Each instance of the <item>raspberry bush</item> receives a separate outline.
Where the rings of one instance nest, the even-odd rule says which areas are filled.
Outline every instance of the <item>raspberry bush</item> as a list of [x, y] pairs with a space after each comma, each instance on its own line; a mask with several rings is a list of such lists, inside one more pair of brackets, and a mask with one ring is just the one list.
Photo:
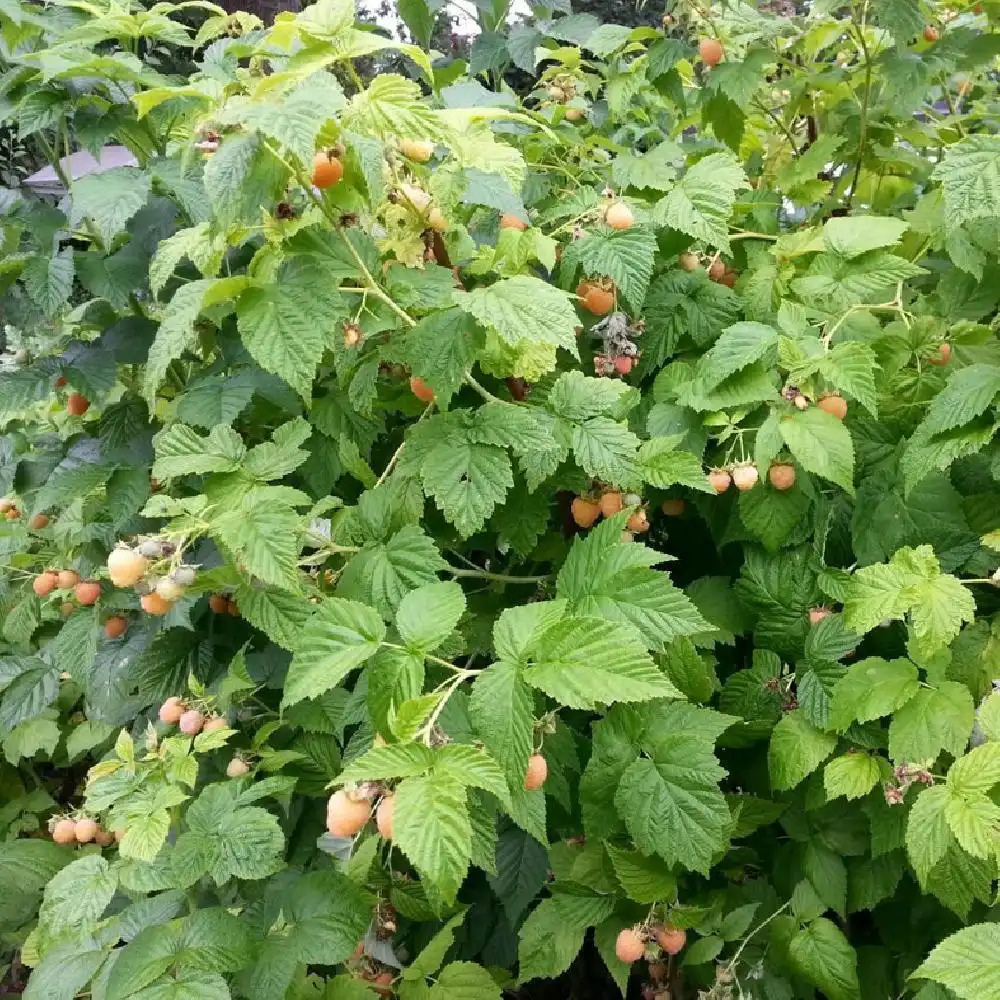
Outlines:
[[[0, 936], [5, 995], [106, 1000], [499, 1000], [503, 991], [567, 993], [574, 975], [596, 994], [679, 1000], [931, 1000], [1000, 998], [995, 897], [1000, 840], [1000, 657], [998, 653], [1000, 186], [995, 5], [883, 0], [809, 7], [676, 4], [658, 29], [605, 24], [553, 2], [507, 30], [493, 9], [466, 65], [427, 51], [437, 5], [401, 0], [407, 43], [357, 24], [350, 0], [322, 0], [271, 25], [203, 3], [2, 3], [4, 117], [56, 169], [60, 197], [5, 191], [1, 206], [4, 345], [0, 383]], [[135, 164], [82, 172], [64, 153], [124, 146]]]

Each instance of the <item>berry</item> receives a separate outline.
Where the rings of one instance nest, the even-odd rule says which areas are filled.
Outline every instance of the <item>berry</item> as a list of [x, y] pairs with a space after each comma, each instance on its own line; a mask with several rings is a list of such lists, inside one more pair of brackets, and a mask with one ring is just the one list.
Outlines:
[[610, 228], [617, 230], [627, 230], [633, 227], [634, 221], [634, 217], [632, 212], [627, 205], [621, 202], [617, 202], [609, 207], [605, 213], [605, 221]]
[[49, 517], [43, 513], [37, 513], [28, 521], [28, 526], [31, 530], [38, 531], [44, 529], [49, 523]]
[[771, 466], [768, 472], [768, 478], [772, 486], [779, 491], [784, 491], [789, 489], [794, 485], [796, 478], [795, 466], [785, 463], [778, 463]]
[[546, 760], [542, 755], [537, 753], [532, 755], [529, 759], [523, 783], [525, 789], [530, 791], [540, 789], [545, 782], [547, 778], [548, 769]]
[[809, 621], [810, 625], [815, 625], [832, 614], [831, 610], [823, 606], [819, 606], [810, 609], [808, 613]]
[[822, 397], [817, 404], [820, 409], [832, 415], [841, 421], [845, 419], [848, 409], [848, 404], [839, 394], [832, 394]]
[[685, 500], [677, 498], [672, 498], [664, 501], [661, 506], [662, 513], [667, 516], [680, 516], [684, 513], [685, 507]]
[[682, 929], [672, 927], [668, 926], [657, 929], [656, 934], [656, 938], [657, 942], [663, 951], [672, 956], [677, 954], [684, 948], [686, 941], [686, 932]]
[[645, 510], [638, 510], [629, 516], [626, 526], [628, 531], [634, 533], [642, 533], [648, 530], [650, 525]]
[[726, 272], [726, 268], [725, 264], [720, 258], [716, 258], [711, 264], [708, 269], [708, 275], [711, 280], [717, 282], [721, 282]]
[[379, 833], [385, 840], [392, 840], [393, 836], [393, 828], [395, 801], [395, 796], [392, 794], [387, 794], [381, 800], [376, 811], [376, 825]]
[[179, 719], [178, 724], [180, 731], [186, 735], [193, 736], [198, 734], [203, 728], [205, 721], [204, 715], [200, 711], [193, 709], [189, 709], [182, 714]]
[[186, 588], [194, 583], [196, 576], [196, 568], [193, 566], [182, 565], [174, 569], [170, 574], [170, 579], [180, 586]]
[[952, 355], [952, 348], [949, 343], [943, 342], [938, 347], [935, 353], [928, 358], [929, 363], [936, 366], [944, 366], [948, 364]]
[[79, 581], [79, 574], [73, 570], [61, 570], [58, 574], [58, 589], [67, 590], [74, 588]]
[[128, 831], [122, 827], [121, 829], [117, 829], [113, 832], [113, 836], [115, 843], [121, 843]]
[[45, 597], [55, 589], [58, 584], [58, 577], [56, 573], [50, 571], [46, 571], [36, 576], [32, 584], [32, 588], [35, 594], [40, 597]]
[[52, 828], [52, 838], [56, 843], [65, 845], [76, 843], [76, 823], [71, 819], [65, 818], [56, 822]]
[[434, 230], [440, 232], [445, 232], [448, 228], [448, 222], [439, 208], [435, 206], [430, 209], [427, 218], [427, 222], [429, 227]]
[[747, 491], [753, 488], [757, 483], [759, 476], [756, 466], [752, 464], [740, 464], [735, 467], [732, 472], [732, 481], [741, 492]]
[[101, 593], [100, 584], [92, 580], [79, 582], [74, 589], [75, 596], [77, 600], [81, 605], [88, 606], [95, 604], [99, 598]]
[[146, 539], [137, 546], [136, 551], [142, 556], [151, 559], [157, 559], [164, 555], [162, 542], [158, 539]]
[[527, 229], [527, 223], [513, 215], [505, 213], [500, 216], [499, 225], [500, 229], [515, 229], [521, 231]]
[[343, 165], [339, 159], [322, 151], [316, 153], [314, 157], [314, 165], [312, 177], [312, 182], [315, 187], [325, 189], [337, 184], [343, 177], [344, 169]]
[[700, 262], [697, 254], [690, 252], [681, 253], [678, 259], [678, 263], [681, 268], [688, 272], [695, 272], [700, 266]]
[[793, 403], [801, 412], [809, 408], [809, 402], [807, 398], [801, 394], [797, 394], [793, 399]]
[[581, 120], [584, 116], [584, 109], [577, 107], [569, 107], [565, 109], [564, 116], [566, 120], [573, 122]]
[[221, 594], [212, 594], [209, 598], [209, 606], [212, 612], [219, 614], [226, 613], [227, 609], [228, 601], [227, 597]]
[[76, 609], [75, 605], [67, 601], [60, 604], [60, 613], [64, 619], [71, 616]]
[[627, 357], [616, 357], [613, 361], [614, 367], [618, 375], [624, 377], [631, 371], [635, 363], [634, 359]]
[[596, 285], [592, 285], [588, 282], [581, 282], [576, 291], [577, 296], [581, 299], [583, 307], [595, 315], [606, 315], [614, 306], [614, 297], [613, 292]]
[[735, 271], [726, 269], [719, 280], [719, 282], [730, 288], [734, 288], [739, 274]]
[[168, 576], [160, 579], [156, 584], [155, 593], [166, 602], [172, 603], [181, 598], [185, 592], [185, 588]]
[[378, 995], [384, 998], [390, 997], [392, 993], [392, 984], [394, 980], [393, 973], [386, 971], [378, 973], [371, 981], [373, 988]]
[[54, 384], [56, 388], [64, 388], [67, 384], [67, 378], [64, 376], [58, 376]]
[[104, 847], [111, 845], [114, 841], [114, 835], [110, 832], [103, 829], [99, 828], [95, 837], [95, 841], [99, 846]]
[[237, 602], [228, 598], [226, 606], [226, 613], [230, 616], [238, 618], [240, 617], [240, 611]]
[[239, 757], [234, 757], [227, 766], [226, 771], [227, 777], [233, 779], [245, 776], [249, 771], [249, 766], [246, 761]]
[[0, 513], [6, 513], [15, 506], [15, 501], [8, 498], [2, 498], [0, 501]]
[[416, 162], [423, 163], [427, 162], [433, 154], [435, 147], [433, 142], [409, 139], [403, 139], [400, 143], [399, 149], [405, 157]]
[[224, 716], [215, 716], [206, 720], [202, 731], [207, 732], [217, 731], [229, 728], [227, 720]]
[[164, 616], [172, 609], [173, 605], [172, 601], [165, 600], [158, 592], [154, 591], [144, 595], [140, 599], [140, 604], [143, 610], [147, 613], [154, 616]]
[[177, 724], [185, 711], [185, 705], [182, 699], [173, 695], [167, 699], [161, 706], [158, 713], [159, 718], [162, 722], [170, 724]]
[[409, 382], [411, 391], [418, 399], [426, 404], [432, 403], [435, 398], [435, 394], [432, 388], [425, 383], [424, 380], [416, 376], [411, 376]]
[[714, 67], [723, 59], [724, 51], [722, 44], [716, 38], [705, 38], [700, 40], [698, 45], [699, 55], [703, 63], [708, 67]]
[[603, 494], [600, 499], [599, 504], [601, 512], [605, 517], [610, 517], [622, 511], [624, 506], [623, 494], [614, 490]]
[[111, 582], [117, 587], [125, 587], [132, 586], [136, 583], [145, 575], [148, 565], [147, 559], [143, 556], [129, 548], [121, 546], [114, 549], [107, 558], [107, 565]]
[[641, 958], [645, 952], [645, 948], [642, 938], [634, 929], [626, 928], [621, 931], [616, 940], [615, 950], [618, 958], [622, 961], [630, 964]]
[[99, 827], [94, 819], [86, 817], [77, 821], [75, 825], [75, 837], [78, 843], [84, 844], [94, 840], [98, 832]]
[[106, 621], [104, 627], [104, 634], [109, 639], [115, 639], [121, 636], [127, 629], [128, 624], [126, 619], [120, 616], [113, 616]]
[[20, 517], [20, 513], [19, 509], [15, 507], [11, 507], [6, 511], [5, 516], [6, 520], [11, 521], [16, 520]]
[[582, 528], [589, 528], [595, 523], [601, 513], [601, 508], [599, 502], [581, 497], [576, 497], [573, 501], [571, 507], [572, 516], [576, 525]]
[[922, 35], [924, 40], [930, 43], [934, 43], [938, 41], [940, 37], [940, 32], [938, 28], [933, 25], [927, 25], [923, 28]]
[[82, 395], [74, 392], [67, 397], [66, 410], [72, 416], [81, 416], [90, 408], [90, 401]]
[[732, 480], [729, 472], [723, 469], [713, 469], [708, 475], [708, 481], [717, 494], [721, 494], [727, 490], [731, 484]]
[[333, 836], [343, 838], [355, 836], [367, 822], [370, 814], [370, 803], [365, 800], [352, 799], [344, 789], [335, 792], [330, 798], [327, 805], [327, 830]]

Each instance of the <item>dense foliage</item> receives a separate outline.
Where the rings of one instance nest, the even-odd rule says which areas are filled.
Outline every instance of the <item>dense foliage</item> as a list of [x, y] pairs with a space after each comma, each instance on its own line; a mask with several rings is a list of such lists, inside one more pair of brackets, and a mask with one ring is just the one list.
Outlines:
[[[648, 999], [994, 1000], [1000, 996], [1000, 927], [993, 907], [1000, 853], [1000, 600], [1000, 410], [1000, 136], [997, 131], [995, 7], [882, 0], [787, 9], [680, 2], [656, 28], [613, 25], [557, 6], [507, 30], [501, 3], [466, 64], [426, 53], [435, 18], [424, 0], [399, 0], [414, 45], [357, 26], [350, 0], [323, 0], [270, 26], [206, 3], [1, 2], [3, 116], [58, 169], [61, 198], [6, 191], [2, 204], [4, 353], [0, 383], [0, 949], [5, 989], [35, 1000], [313, 1000], [483, 1000], [586, 963], [593, 992], [642, 990]], [[135, 164], [81, 172], [63, 154], [124, 145]]]

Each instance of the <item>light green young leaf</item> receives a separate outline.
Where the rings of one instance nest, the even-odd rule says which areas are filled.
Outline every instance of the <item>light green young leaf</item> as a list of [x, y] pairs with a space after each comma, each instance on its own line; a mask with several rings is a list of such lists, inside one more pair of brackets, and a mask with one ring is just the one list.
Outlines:
[[879, 249], [897, 244], [908, 227], [908, 223], [898, 219], [875, 216], [849, 216], [832, 218], [825, 223], [823, 231], [824, 240], [829, 249], [848, 259], [851, 259], [873, 249]]
[[483, 671], [475, 680], [469, 704], [469, 713], [476, 732], [489, 752], [499, 761], [512, 785], [522, 782], [532, 748], [533, 703], [530, 688], [522, 678], [516, 664], [502, 660]]
[[944, 786], [934, 786], [920, 792], [908, 815], [905, 838], [907, 853], [921, 886], [925, 886], [932, 870], [945, 855], [954, 842], [946, 817], [946, 812], [951, 796], [950, 790]]
[[838, 927], [830, 920], [820, 917], [794, 935], [789, 946], [789, 957], [796, 971], [831, 1000], [860, 1000], [861, 995], [857, 967], [857, 954]]
[[715, 493], [708, 481], [701, 460], [690, 452], [677, 449], [670, 438], [654, 437], [640, 445], [637, 458], [639, 469], [639, 474], [646, 483], [658, 489], [667, 489], [674, 485], [682, 485], [701, 492]]
[[934, 688], [922, 688], [904, 705], [894, 713], [889, 730], [889, 755], [895, 762], [934, 761], [944, 749], [955, 757], [960, 756], [968, 741], [974, 719], [974, 706], [972, 697], [967, 687], [958, 681], [939, 681]]
[[178, 476], [233, 471], [238, 468], [246, 453], [246, 449], [240, 436], [228, 426], [220, 425], [212, 429], [207, 437], [202, 437], [192, 428], [184, 424], [174, 423], [158, 432], [152, 441], [157, 455], [152, 469], [154, 478], [169, 479]]
[[409, 592], [401, 601], [396, 616], [397, 627], [403, 640], [409, 647], [429, 651], [439, 646], [452, 633], [465, 610], [465, 596], [460, 586], [454, 581], [429, 584]]
[[912, 698], [919, 689], [918, 669], [907, 659], [889, 661], [876, 657], [869, 657], [852, 665], [834, 688], [830, 708], [830, 727], [843, 732], [854, 722], [866, 722], [892, 713]]
[[847, 753], [830, 761], [824, 771], [824, 786], [828, 801], [843, 796], [850, 800], [864, 797], [873, 789], [880, 779], [881, 773], [877, 760], [866, 753]]
[[118, 887], [118, 878], [110, 863], [99, 855], [90, 855], [74, 861], [53, 875], [46, 887], [39, 913], [40, 919], [48, 934], [57, 935], [68, 930], [80, 931], [87, 930], [102, 916]]
[[945, 201], [945, 217], [949, 226], [956, 227], [973, 220], [1000, 216], [1000, 136], [983, 134], [969, 136], [947, 147], [942, 160], [935, 168], [932, 176], [941, 183]]
[[89, 218], [93, 223], [98, 234], [105, 245], [110, 244], [113, 238], [125, 229], [127, 223], [145, 203], [151, 190], [151, 176], [134, 167], [120, 167], [111, 170], [86, 174], [71, 184], [73, 214], [76, 219]]
[[927, 958], [914, 972], [911, 978], [929, 979], [944, 985], [962, 1000], [1000, 1000], [1000, 925], [993, 923], [981, 923], [962, 929], [948, 937], [935, 947]]
[[797, 709], [784, 715], [773, 730], [768, 751], [768, 762], [772, 787], [777, 790], [786, 790], [794, 787], [815, 770], [836, 749], [837, 735], [822, 731], [811, 724], [802, 711]]
[[652, 274], [656, 243], [653, 233], [638, 226], [625, 230], [593, 229], [582, 238], [568, 245], [562, 260], [562, 268], [579, 265], [586, 277], [606, 277], [612, 279], [617, 291], [637, 310], [644, 300]]
[[246, 493], [238, 505], [221, 513], [212, 520], [212, 531], [221, 545], [230, 551], [248, 573], [263, 582], [281, 588], [292, 589], [298, 586], [298, 568], [296, 562], [299, 551], [300, 518], [293, 509], [285, 505], [281, 497], [271, 492], [281, 488], [269, 487], [257, 487]]

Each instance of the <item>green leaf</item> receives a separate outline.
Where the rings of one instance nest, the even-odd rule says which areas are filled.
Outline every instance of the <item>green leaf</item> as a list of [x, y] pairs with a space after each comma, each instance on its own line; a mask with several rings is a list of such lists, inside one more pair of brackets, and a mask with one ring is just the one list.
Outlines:
[[408, 647], [428, 651], [439, 647], [455, 629], [465, 610], [466, 603], [463, 591], [457, 583], [452, 581], [429, 584], [408, 593], [400, 603], [396, 619], [398, 631]]
[[435, 580], [437, 572], [448, 568], [433, 541], [417, 525], [407, 525], [384, 542], [366, 545], [361, 552], [353, 556], [338, 580], [337, 594], [372, 605], [385, 617], [391, 617], [405, 594], [410, 590]]
[[114, 237], [124, 230], [127, 223], [143, 206], [149, 196], [151, 188], [151, 177], [139, 169], [131, 167], [120, 167], [102, 172], [89, 173], [73, 181], [71, 187], [74, 218], [90, 218], [103, 243], [108, 246]]
[[251, 374], [232, 373], [222, 376], [210, 376], [192, 380], [177, 403], [177, 415], [179, 420], [210, 430], [220, 424], [231, 424], [248, 405], [258, 383]]
[[521, 275], [502, 279], [487, 287], [477, 288], [468, 293], [456, 293], [455, 301], [459, 308], [468, 313], [488, 328], [494, 330], [505, 343], [515, 347], [525, 341], [535, 344], [550, 344], [564, 348], [576, 357], [577, 353], [575, 328], [580, 324], [570, 295], [537, 278]]
[[567, 707], [585, 709], [618, 701], [644, 701], [657, 698], [682, 696], [672, 683], [657, 668], [641, 644], [636, 641], [631, 630], [599, 618], [567, 617], [546, 628], [534, 637], [521, 654], [523, 679]]
[[796, 971], [831, 1000], [859, 1000], [861, 996], [857, 968], [857, 955], [838, 927], [828, 919], [821, 917], [812, 922], [809, 926], [795, 933], [789, 945], [789, 958]]
[[450, 773], [437, 773], [429, 776], [417, 776], [406, 778], [396, 787], [393, 842], [408, 858], [421, 875], [434, 885], [446, 901], [453, 902], [467, 872], [471, 858], [472, 831], [468, 807], [466, 786]]
[[179, 423], [175, 423], [158, 432], [153, 439], [156, 455], [152, 473], [155, 478], [168, 479], [189, 474], [194, 475], [216, 472], [228, 472], [238, 469], [246, 453], [246, 449], [240, 436], [228, 426], [220, 425], [212, 429], [207, 437], [200, 436], [192, 427]]
[[528, 917], [518, 932], [519, 940], [518, 957], [521, 982], [558, 976], [568, 968], [579, 951], [587, 928], [599, 924], [611, 914], [615, 903], [608, 897], [559, 895], [542, 901]]
[[514, 484], [512, 467], [506, 451], [497, 447], [473, 442], [456, 434], [447, 437], [434, 447], [427, 456], [421, 468], [421, 476], [425, 492], [434, 498], [438, 507], [464, 538], [482, 528], [498, 503], [502, 502], [508, 491]]
[[678, 450], [672, 438], [654, 437], [640, 445], [637, 457], [640, 475], [645, 482], [658, 489], [667, 489], [675, 485], [681, 485], [703, 492], [714, 492], [708, 481], [701, 460], [688, 451]]
[[754, 362], [764, 360], [765, 364], [777, 360], [778, 332], [773, 328], [760, 322], [741, 322], [730, 326], [723, 331], [712, 347], [701, 356], [696, 365], [696, 377], [712, 386]]
[[945, 986], [963, 1000], [1000, 1000], [1000, 925], [993, 923], [981, 923], [962, 929], [946, 938], [934, 948], [928, 957], [912, 974], [912, 978], [930, 979]]
[[581, 239], [570, 243], [563, 256], [562, 268], [580, 265], [586, 277], [609, 277], [618, 291], [636, 311], [644, 301], [652, 274], [656, 243], [653, 233], [639, 226], [624, 230], [593, 229]]
[[956, 757], [961, 755], [968, 741], [975, 715], [973, 701], [966, 685], [953, 681], [939, 681], [934, 688], [922, 688], [901, 708], [895, 712], [889, 730], [889, 756], [897, 762], [932, 761], [944, 750]]
[[677, 891], [677, 876], [662, 859], [655, 857], [648, 857], [637, 851], [629, 851], [616, 847], [610, 843], [605, 843], [605, 849], [611, 861], [616, 877], [629, 899], [639, 903], [650, 904], [660, 901], [674, 899]]
[[943, 389], [932, 399], [921, 425], [922, 431], [937, 434], [959, 427], [978, 417], [988, 409], [1000, 391], [1000, 367], [987, 364], [974, 364], [954, 372]]
[[973, 220], [1000, 216], [1000, 136], [980, 134], [967, 137], [946, 147], [942, 161], [935, 167], [932, 177], [941, 183], [945, 202], [945, 217], [949, 226], [955, 228]]
[[834, 688], [830, 709], [830, 727], [843, 732], [854, 722], [866, 722], [892, 713], [912, 698], [919, 689], [917, 668], [907, 659], [889, 661], [876, 657], [869, 657], [852, 665]]
[[172, 276], [179, 263], [186, 257], [194, 263], [205, 277], [213, 277], [221, 264], [225, 244], [211, 233], [207, 222], [193, 227], [182, 229], [160, 242], [149, 266], [149, 278], [151, 291], [157, 297]]
[[281, 377], [306, 400], [310, 399], [312, 383], [324, 351], [332, 347], [334, 322], [346, 315], [346, 306], [324, 269], [312, 259], [302, 258], [287, 263], [274, 283], [245, 290], [237, 304], [237, 320], [241, 339], [254, 360], [263, 368]]
[[67, 248], [48, 257], [39, 254], [31, 258], [25, 266], [22, 276], [25, 289], [31, 299], [43, 312], [46, 316], [52, 316], [66, 303], [72, 290], [74, 275], [74, 260], [72, 247]]
[[84, 989], [107, 959], [107, 951], [103, 948], [87, 949], [75, 938], [50, 948], [32, 971], [27, 986], [22, 995], [23, 1000], [72, 1000]]
[[198, 972], [189, 970], [164, 978], [132, 995], [131, 1000], [229, 1000], [231, 995], [225, 978], [216, 973]]
[[1000, 780], [1000, 743], [987, 743], [975, 748], [954, 762], [948, 774], [947, 783], [949, 788], [960, 795], [989, 792]]
[[839, 485], [849, 493], [853, 494], [854, 450], [850, 434], [840, 420], [817, 407], [810, 408], [784, 417], [779, 421], [779, 429], [782, 437], [798, 464], [808, 471], [821, 476]]
[[304, 699], [314, 697], [336, 686], [351, 671], [362, 664], [375, 653], [385, 636], [385, 627], [379, 615], [371, 608], [353, 601], [331, 598], [320, 605], [307, 622], [297, 643], [286, 681], [282, 704], [288, 706]]
[[461, 386], [471, 367], [482, 341], [482, 332], [473, 317], [457, 308], [432, 313], [422, 319], [407, 333], [404, 346], [405, 358], [413, 374], [423, 379], [434, 390], [437, 403], [444, 408]]
[[749, 187], [745, 173], [734, 156], [727, 152], [716, 152], [708, 155], [690, 167], [682, 178], [656, 207], [655, 212], [659, 221], [695, 239], [702, 240], [724, 251], [729, 251], [728, 222], [733, 210], [737, 190]]
[[299, 596], [276, 588], [257, 585], [242, 585], [234, 595], [243, 618], [266, 634], [272, 641], [286, 649], [293, 650], [298, 643], [305, 623], [309, 618], [313, 608]]
[[55, 935], [96, 923], [103, 914], [118, 888], [118, 877], [107, 860], [97, 855], [91, 855], [74, 861], [56, 873], [46, 887], [39, 915], [48, 933]]
[[430, 1000], [500, 1000], [502, 991], [498, 983], [483, 966], [470, 962], [451, 962], [441, 970], [428, 994]]
[[499, 835], [496, 848], [497, 873], [489, 877], [490, 886], [503, 904], [505, 911], [512, 922], [517, 920], [545, 883], [548, 871], [548, 853], [545, 847], [524, 831], [510, 826]]
[[663, 555], [637, 542], [623, 543], [620, 534], [623, 526], [619, 519], [606, 521], [586, 536], [577, 536], [557, 578], [557, 595], [568, 600], [570, 612], [601, 617], [633, 627], [650, 647], [663, 650], [673, 639], [707, 630], [709, 626], [683, 591], [674, 587], [666, 573], [652, 568], [661, 561]]
[[655, 713], [644, 748], [648, 756], [636, 760], [625, 769], [614, 797], [615, 805], [637, 847], [646, 854], [657, 854], [669, 864], [677, 864], [707, 874], [717, 853], [726, 846], [731, 822], [730, 811], [718, 784], [725, 775], [714, 755], [714, 743], [718, 736], [735, 719], [709, 710], [679, 703], [661, 707]]
[[533, 707], [531, 691], [521, 676], [518, 667], [509, 661], [502, 660], [493, 664], [475, 678], [469, 703], [469, 713], [474, 729], [488, 751], [503, 767], [509, 783], [515, 787], [522, 782], [533, 746]]
[[877, 760], [865, 753], [856, 752], [837, 757], [828, 763], [824, 771], [824, 786], [828, 801], [843, 796], [850, 800], [865, 797], [875, 786], [882, 775]]
[[908, 856], [921, 885], [925, 886], [930, 873], [947, 852], [954, 841], [946, 819], [946, 811], [950, 798], [950, 790], [942, 785], [922, 790], [910, 811], [907, 821], [905, 840]]
[[212, 530], [222, 545], [231, 551], [244, 570], [264, 583], [280, 587], [295, 587], [299, 581], [296, 561], [300, 547], [299, 541], [300, 519], [294, 510], [281, 502], [279, 488], [260, 487], [251, 490], [242, 497], [239, 504], [216, 517], [212, 522]]
[[871, 250], [884, 248], [898, 243], [909, 224], [899, 219], [874, 216], [850, 216], [829, 219], [825, 224], [823, 230], [824, 240], [828, 248], [846, 258], [851, 259]]
[[1000, 823], [1000, 808], [983, 794], [979, 793], [951, 794], [946, 807], [945, 816], [952, 833], [961, 847], [970, 854], [979, 858], [989, 858], [995, 849], [997, 828]]
[[795, 710], [784, 715], [774, 728], [768, 749], [768, 762], [772, 787], [778, 791], [793, 788], [816, 769], [833, 751], [837, 743], [837, 738], [834, 734], [824, 732], [809, 723], [801, 710]]

